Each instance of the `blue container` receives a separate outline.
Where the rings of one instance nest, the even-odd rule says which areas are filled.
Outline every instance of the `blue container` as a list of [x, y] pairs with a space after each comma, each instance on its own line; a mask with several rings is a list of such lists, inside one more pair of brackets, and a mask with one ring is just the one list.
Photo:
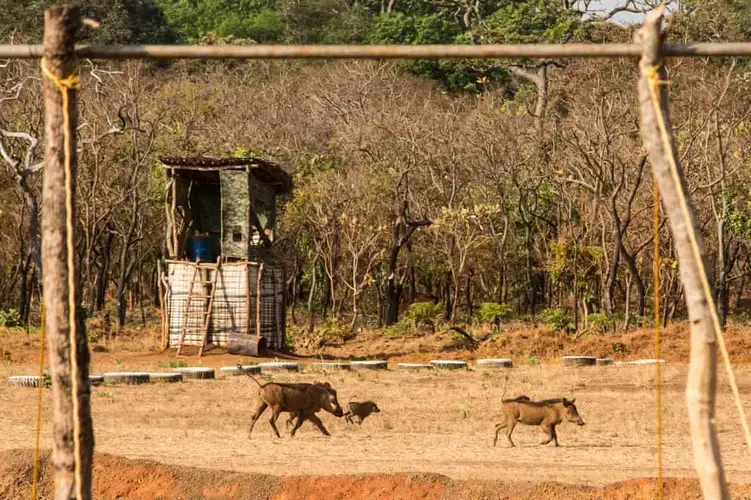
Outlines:
[[203, 262], [212, 262], [214, 261], [212, 253], [212, 242], [210, 237], [204, 236], [195, 236], [189, 238], [187, 251], [188, 259], [192, 261], [196, 261], [200, 259]]

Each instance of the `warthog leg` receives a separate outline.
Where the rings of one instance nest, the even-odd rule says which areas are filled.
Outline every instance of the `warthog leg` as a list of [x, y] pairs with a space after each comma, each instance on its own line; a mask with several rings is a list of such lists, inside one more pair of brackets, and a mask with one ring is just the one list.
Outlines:
[[510, 443], [511, 447], [515, 447], [515, 445], [512, 440], [511, 438], [511, 434], [512, 434], [514, 429], [517, 424], [517, 420], [513, 420], [508, 424], [506, 434], [509, 443]]
[[330, 434], [324, 426], [322, 422], [316, 415], [311, 413], [311, 414], [306, 415], [307, 419], [309, 420], [317, 426], [325, 436], [330, 436]]
[[558, 447], [557, 437], [554, 425], [546, 424], [541, 424], [540, 430], [549, 438], [541, 442], [541, 445], [548, 445], [551, 441], [555, 441], [555, 446]]
[[307, 416], [303, 413], [299, 413], [298, 415], [297, 413], [297, 420], [295, 425], [291, 432], [291, 437], [294, 437], [297, 431], [305, 421]]
[[291, 425], [296, 418], [299, 420], [301, 416], [301, 414], [295, 413], [291, 413], [286, 422], [287, 429]]
[[353, 414], [351, 413], [353, 412], [349, 411], [344, 415], [346, 421], [351, 424], [354, 423], [352, 419]]
[[272, 413], [269, 422], [275, 433], [278, 438], [281, 437], [278, 429], [276, 425], [276, 422], [280, 415], [282, 410], [280, 406], [276, 406], [272, 408]]
[[493, 446], [496, 446], [498, 438], [498, 436], [501, 430], [507, 427], [507, 422], [505, 421], [500, 423], [496, 424], [495, 429], [495, 436], [493, 444]]
[[257, 407], [255, 412], [252, 418], [251, 423], [249, 430], [248, 436], [250, 440], [250, 438], [255, 424], [260, 417], [264, 412], [268, 406], [265, 402], [261, 402]]

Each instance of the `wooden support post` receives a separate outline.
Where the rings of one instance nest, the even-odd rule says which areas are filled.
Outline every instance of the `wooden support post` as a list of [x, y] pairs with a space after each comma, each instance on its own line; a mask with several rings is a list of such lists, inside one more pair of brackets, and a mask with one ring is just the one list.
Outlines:
[[695, 465], [704, 498], [719, 499], [729, 498], [714, 421], [715, 415], [715, 396], [717, 380], [717, 348], [711, 308], [712, 295], [706, 293], [706, 274], [705, 247], [678, 155], [670, 124], [665, 69], [663, 65], [661, 28], [664, 8], [658, 8], [648, 14], [641, 29], [636, 33], [636, 41], [644, 46], [640, 67], [641, 74], [638, 85], [641, 121], [641, 132], [663, 200], [663, 207], [669, 221], [679, 262], [680, 275], [684, 286], [691, 331], [691, 347], [689, 373], [686, 394]]
[[168, 326], [166, 308], [167, 308], [166, 299], [166, 293], [163, 282], [163, 261], [160, 259], [157, 264], [158, 265], [157, 280], [157, 287], [159, 296], [159, 300], [161, 321], [161, 331], [160, 348], [162, 351], [166, 349], [168, 345]]
[[251, 295], [250, 272], [250, 264], [246, 259], [245, 263], [246, 295], [246, 301], [245, 306], [246, 314], [245, 335], [250, 335], [251, 317], [252, 313], [251, 308]]
[[[69, 292], [75, 294], [76, 285], [69, 287], [68, 243], [65, 160], [67, 149], [70, 169], [71, 198], [75, 201], [77, 108], [76, 101], [76, 90], [72, 88], [61, 89], [59, 80], [75, 74], [77, 64], [74, 54], [75, 35], [81, 24], [80, 13], [76, 6], [52, 6], [45, 13], [44, 51], [43, 63], [49, 73], [44, 76], [45, 119], [46, 141], [44, 168], [42, 239], [44, 300], [48, 352], [52, 378], [54, 422], [53, 429], [54, 499], [65, 500], [76, 497], [82, 500], [91, 498], [92, 460], [94, 442], [90, 409], [89, 356], [87, 341], [79, 304], [75, 303], [76, 347], [76, 370], [72, 370], [71, 361]], [[78, 428], [79, 456], [75, 455], [74, 428]], [[76, 372], [77, 394], [73, 394], [72, 374]], [[63, 92], [67, 92], [67, 110], [63, 105]], [[80, 482], [76, 488], [76, 475]]]
[[261, 336], [262, 334], [261, 325], [262, 327], [261, 316], [262, 294], [262, 277], [264, 266], [265, 265], [261, 262], [258, 267], [257, 280], [256, 312], [256, 335]]

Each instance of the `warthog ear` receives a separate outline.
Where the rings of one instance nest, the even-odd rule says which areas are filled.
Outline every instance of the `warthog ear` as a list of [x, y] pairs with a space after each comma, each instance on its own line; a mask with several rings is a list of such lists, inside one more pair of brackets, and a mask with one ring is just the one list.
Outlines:
[[564, 397], [563, 399], [562, 397], [562, 402], [564, 406], [569, 406], [569, 404], [570, 404], [568, 400]]
[[329, 382], [325, 382], [323, 385], [328, 388], [331, 388], [331, 386]]
[[569, 403], [573, 405], [575, 402], [576, 398], [574, 398], [570, 400]]

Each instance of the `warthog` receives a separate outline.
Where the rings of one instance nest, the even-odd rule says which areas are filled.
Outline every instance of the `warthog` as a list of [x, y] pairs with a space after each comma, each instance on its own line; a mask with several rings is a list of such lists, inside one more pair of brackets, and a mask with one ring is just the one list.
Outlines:
[[[296, 419], [298, 419], [302, 416], [303, 412], [301, 411], [299, 412], [295, 412], [291, 413], [286, 421], [287, 428], [294, 423], [296, 423]], [[328, 383], [323, 383], [315, 380], [312, 384], [321, 387], [329, 387]], [[299, 385], [291, 383], [290, 386]], [[303, 385], [310, 385], [308, 384], [300, 384]]]
[[527, 425], [539, 425], [540, 429], [548, 438], [540, 443], [544, 445], [554, 441], [556, 448], [558, 445], [556, 426], [565, 420], [581, 426], [585, 425], [575, 405], [575, 398], [569, 401], [565, 398], [544, 400], [537, 402], [515, 398], [516, 400], [503, 402], [503, 407], [504, 422], [495, 425], [495, 431], [494, 447], [497, 443], [498, 435], [502, 429], [506, 429], [506, 436], [511, 446], [515, 446], [511, 438], [512, 433], [518, 422]]
[[352, 402], [348, 403], [348, 412], [344, 416], [348, 423], [354, 423], [353, 418], [357, 417], [357, 422], [360, 426], [365, 418], [366, 418], [373, 413], [380, 413], [380, 410], [375, 402], [369, 401], [364, 402]]
[[272, 411], [269, 422], [277, 437], [281, 437], [277, 427], [276, 422], [283, 411], [299, 416], [291, 434], [293, 436], [305, 420], [309, 420], [315, 424], [324, 435], [330, 435], [319, 418], [315, 414], [322, 409], [338, 417], [343, 417], [343, 412], [338, 401], [336, 391], [327, 383], [320, 384], [294, 383], [287, 384], [274, 382], [263, 384], [248, 374], [259, 386], [259, 394], [258, 403], [254, 412], [249, 430], [249, 439], [256, 422], [269, 406]]

